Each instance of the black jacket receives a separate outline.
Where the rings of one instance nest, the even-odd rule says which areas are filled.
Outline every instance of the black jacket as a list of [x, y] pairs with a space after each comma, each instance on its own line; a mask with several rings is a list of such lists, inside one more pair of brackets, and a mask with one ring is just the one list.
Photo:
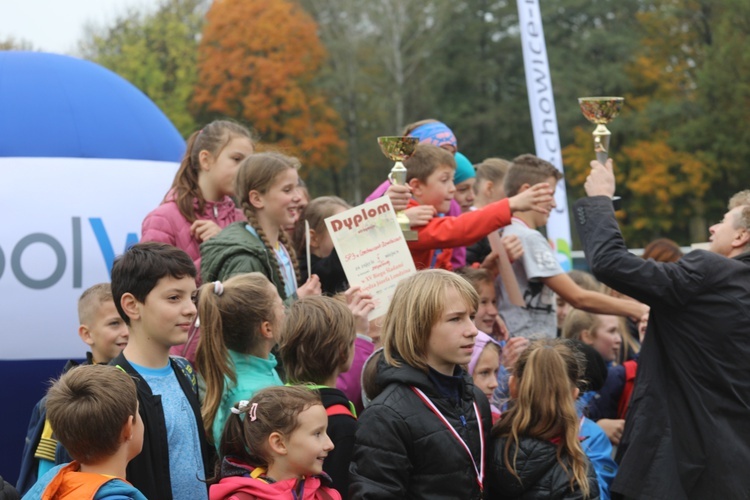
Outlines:
[[[489, 468], [487, 482], [488, 500], [508, 500], [512, 499], [527, 500], [545, 499], [554, 500], [576, 500], [584, 498], [577, 483], [572, 489], [569, 475], [558, 462], [556, 454], [556, 446], [549, 442], [527, 437], [521, 437], [515, 468], [518, 478], [506, 467], [503, 457], [507, 438], [503, 437], [495, 441], [494, 448], [494, 457]], [[595, 469], [589, 463], [587, 476], [590, 490], [588, 500], [599, 500], [599, 490]], [[516, 448], [512, 446], [508, 453], [512, 462]], [[565, 464], [570, 471], [569, 463]]]
[[621, 236], [610, 201], [603, 196], [577, 201], [573, 214], [589, 265], [597, 278], [613, 288], [650, 306], [650, 317], [624, 432], [618, 451], [619, 470], [611, 490], [635, 498], [674, 499], [747, 498], [750, 488], [750, 474], [742, 473], [750, 462], [750, 279], [750, 252], [731, 259], [708, 251], [694, 250], [675, 263], [646, 261], [629, 253]]
[[[347, 492], [349, 485], [349, 466], [351, 461], [354, 446], [357, 421], [353, 415], [334, 415], [328, 417], [327, 433], [335, 447], [328, 455], [324, 462], [323, 469], [330, 477], [333, 483], [333, 488], [340, 492], [343, 500], [348, 498]], [[349, 409], [350, 403], [346, 396], [341, 390], [334, 388], [319, 388], [323, 406], [327, 409], [332, 406], [340, 404]]]
[[[172, 500], [172, 495], [166, 425], [160, 396], [152, 394], [151, 389], [121, 353], [110, 364], [120, 367], [136, 381], [140, 415], [144, 425], [143, 447], [141, 453], [128, 463], [126, 473], [126, 479], [149, 499]], [[214, 470], [215, 453], [213, 447], [209, 446], [205, 436], [198, 398], [190, 382], [174, 360], [170, 358], [170, 362], [178, 381], [190, 404], [196, 420], [206, 477], [210, 477]]]
[[[414, 386], [422, 390], [433, 402], [468, 445], [479, 467], [480, 463], [480, 431], [488, 438], [491, 425], [491, 413], [486, 397], [474, 387], [469, 376], [462, 372], [461, 396], [457, 405], [440, 395], [427, 374], [402, 362], [399, 368], [391, 366], [382, 359], [378, 366], [377, 383], [384, 389], [363, 412], [358, 422], [351, 472], [349, 498], [360, 500], [377, 499], [459, 499], [466, 500], [482, 498], [471, 460], [463, 447], [438, 418], [409, 387]], [[473, 404], [475, 398], [480, 409], [481, 427], [478, 423]]]

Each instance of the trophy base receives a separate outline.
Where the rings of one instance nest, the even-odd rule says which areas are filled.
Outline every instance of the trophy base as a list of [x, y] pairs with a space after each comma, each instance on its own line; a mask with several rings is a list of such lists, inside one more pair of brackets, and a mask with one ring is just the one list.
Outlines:
[[406, 241], [417, 241], [418, 239], [418, 232], [410, 229], [408, 230], [402, 230], [402, 232]]

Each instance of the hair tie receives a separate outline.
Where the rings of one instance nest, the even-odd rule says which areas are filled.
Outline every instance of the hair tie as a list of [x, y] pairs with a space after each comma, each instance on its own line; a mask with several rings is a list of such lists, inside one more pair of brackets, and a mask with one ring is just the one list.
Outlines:
[[[248, 406], [249, 402], [248, 400], [242, 400], [238, 403], [237, 407], [233, 407], [231, 408], [231, 412], [236, 415], [239, 415], [244, 412], [245, 408]], [[254, 403], [254, 406], [257, 406], [257, 403]]]
[[223, 285], [220, 281], [216, 280], [218, 281], [213, 282], [214, 286], [214, 293], [215, 293], [219, 296], [223, 295], [224, 289]]
[[257, 418], [256, 414], [258, 405], [258, 403], [253, 403], [249, 412], [251, 421], [255, 421]]

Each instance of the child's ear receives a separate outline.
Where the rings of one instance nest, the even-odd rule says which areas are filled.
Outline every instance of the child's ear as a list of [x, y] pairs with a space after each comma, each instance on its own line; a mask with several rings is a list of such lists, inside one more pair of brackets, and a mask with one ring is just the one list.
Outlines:
[[271, 322], [269, 321], [263, 321], [260, 328], [262, 336], [267, 339], [273, 339], [274, 337], [273, 326]]
[[135, 420], [135, 416], [131, 414], [122, 429], [121, 434], [121, 442], [126, 442], [132, 440], [134, 435]]
[[253, 207], [257, 209], [261, 209], [264, 207], [263, 198], [259, 192], [255, 190], [251, 190], [248, 194], [248, 201]]
[[412, 178], [407, 184], [411, 187], [412, 191], [412, 194], [417, 197], [421, 195], [424, 185], [420, 180], [416, 178]]
[[310, 247], [315, 249], [319, 248], [320, 243], [318, 234], [314, 229], [310, 229]]
[[518, 194], [519, 194], [525, 191], [531, 187], [532, 186], [528, 183], [524, 183], [519, 189], [517, 193]]
[[199, 152], [198, 158], [199, 166], [201, 171], [208, 171], [213, 163], [213, 158], [210, 152], [204, 149]]
[[581, 331], [580, 336], [581, 341], [589, 345], [593, 344], [593, 337], [588, 329], [585, 329]]
[[573, 399], [576, 400], [577, 400], [580, 393], [580, 389], [578, 387], [574, 387], [573, 392], [572, 390]]
[[91, 336], [90, 330], [88, 326], [84, 324], [80, 324], [78, 331], [79, 335], [83, 342], [90, 346], [92, 346], [94, 342]]
[[288, 451], [284, 437], [281, 433], [277, 432], [272, 432], [268, 438], [268, 443], [269, 447], [272, 452], [283, 456], [288, 454]]
[[136, 320], [140, 319], [140, 312], [139, 303], [132, 293], [128, 293], [123, 294], [121, 298], [120, 304], [123, 310], [126, 314], [131, 320]]

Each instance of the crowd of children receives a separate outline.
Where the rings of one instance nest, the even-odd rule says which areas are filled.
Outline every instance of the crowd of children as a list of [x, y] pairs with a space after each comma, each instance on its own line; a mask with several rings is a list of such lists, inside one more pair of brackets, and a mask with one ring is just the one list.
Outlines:
[[[298, 176], [299, 161], [276, 152], [256, 153], [253, 133], [233, 122], [218, 120], [190, 136], [186, 155], [163, 202], [143, 220], [142, 240], [116, 259], [109, 284], [94, 285], [79, 298], [80, 336], [91, 350], [82, 366], [70, 362], [33, 411], [18, 488], [28, 499], [251, 499], [504, 498], [608, 499], [617, 467], [611, 455], [622, 437], [649, 311], [646, 306], [601, 285], [590, 275], [577, 271], [565, 274], [540, 228], [546, 225], [560, 173], [547, 161], [525, 154], [510, 162], [492, 157], [474, 166], [459, 150], [455, 134], [436, 119], [416, 122], [403, 131], [421, 140], [407, 161], [407, 186], [383, 184], [370, 197], [389, 196], [396, 209], [405, 209], [418, 239], [407, 243], [418, 272], [400, 281], [384, 317], [369, 319], [375, 301], [364, 289], [350, 287], [324, 220], [351, 207], [334, 195], [310, 199]], [[509, 260], [515, 280], [507, 282], [498, 276], [498, 251], [488, 241], [500, 229], [503, 257]], [[651, 249], [653, 256], [680, 259], [668, 242], [659, 241]], [[513, 293], [523, 298], [524, 306], [513, 303]], [[310, 264], [303, 258], [309, 239]]]

